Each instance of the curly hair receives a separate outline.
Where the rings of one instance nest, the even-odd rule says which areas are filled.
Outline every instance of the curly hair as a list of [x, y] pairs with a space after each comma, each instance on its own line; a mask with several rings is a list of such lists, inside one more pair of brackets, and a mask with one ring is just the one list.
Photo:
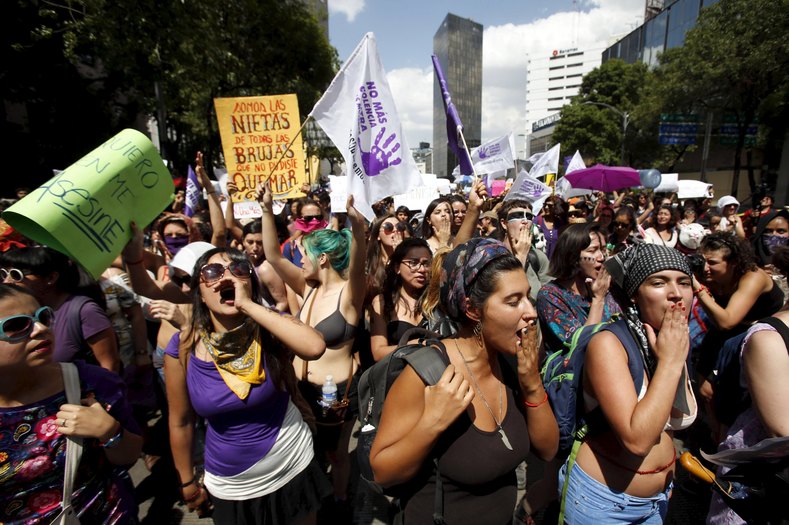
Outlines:
[[751, 245], [744, 239], [739, 238], [737, 235], [731, 232], [716, 232], [708, 235], [703, 238], [699, 248], [700, 253], [710, 252], [719, 250], [723, 252], [723, 258], [728, 264], [733, 264], [735, 273], [739, 278], [748, 272], [756, 271], [758, 267], [755, 254]]

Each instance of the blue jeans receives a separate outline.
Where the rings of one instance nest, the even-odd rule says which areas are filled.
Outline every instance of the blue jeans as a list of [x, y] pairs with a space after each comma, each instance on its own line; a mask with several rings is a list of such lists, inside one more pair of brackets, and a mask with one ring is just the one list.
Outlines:
[[[571, 470], [566, 498], [564, 520], [568, 525], [587, 524], [593, 525], [626, 523], [631, 524], [662, 524], [667, 512], [669, 496], [673, 483], [664, 491], [650, 498], [644, 498], [613, 492], [610, 488], [591, 477], [576, 463]], [[567, 463], [565, 463], [559, 473], [559, 501], [567, 473]]]

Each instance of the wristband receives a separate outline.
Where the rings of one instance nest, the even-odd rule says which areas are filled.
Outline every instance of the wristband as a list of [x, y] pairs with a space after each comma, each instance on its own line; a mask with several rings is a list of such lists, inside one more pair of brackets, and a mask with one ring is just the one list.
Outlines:
[[548, 401], [548, 394], [546, 390], [544, 398], [539, 402], [537, 403], [531, 403], [527, 401], [524, 396], [523, 404], [524, 402], [525, 407], [530, 408], [535, 408], [539, 407], [544, 404]]
[[119, 429], [117, 433], [105, 441], [99, 443], [102, 448], [108, 449], [112, 448], [118, 445], [122, 439], [123, 431], [124, 431], [123, 427], [119, 425]]
[[180, 484], [180, 488], [182, 489], [187, 487], [195, 483], [196, 481], [196, 477], [192, 477], [188, 482]]

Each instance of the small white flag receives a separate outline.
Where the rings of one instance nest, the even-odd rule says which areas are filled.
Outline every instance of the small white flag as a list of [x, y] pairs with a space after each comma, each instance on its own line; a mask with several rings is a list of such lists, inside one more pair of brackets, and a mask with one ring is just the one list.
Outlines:
[[[567, 179], [563, 177], [556, 182], [556, 194], [565, 199], [586, 195], [591, 195], [594, 191], [587, 189], [574, 189]], [[579, 151], [577, 150], [566, 167], [565, 175], [577, 170], [587, 168]]]
[[[477, 175], [492, 173], [513, 168], [514, 164], [514, 138], [511, 132], [507, 135], [488, 141], [471, 151], [471, 157], [474, 168]], [[460, 176], [460, 166], [456, 166], [452, 173], [454, 177]]]
[[515, 199], [521, 199], [532, 203], [532, 210], [536, 215], [540, 211], [544, 202], [552, 193], [552, 188], [532, 176], [524, 170], [521, 170], [504, 199], [504, 202]]
[[542, 155], [534, 164], [529, 172], [530, 175], [534, 178], [541, 178], [550, 173], [558, 173], [559, 158], [560, 148], [560, 144], [557, 144]]
[[373, 33], [367, 33], [343, 66], [310, 114], [326, 133], [343, 155], [347, 170], [348, 194], [354, 195], [356, 208], [369, 220], [374, 220], [373, 203], [387, 196], [405, 193], [411, 188], [422, 185], [422, 179], [408, 147], [380, 58]]

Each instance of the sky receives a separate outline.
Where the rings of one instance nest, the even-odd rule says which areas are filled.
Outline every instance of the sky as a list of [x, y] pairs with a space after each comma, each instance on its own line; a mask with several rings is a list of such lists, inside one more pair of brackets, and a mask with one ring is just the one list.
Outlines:
[[375, 34], [379, 52], [410, 148], [422, 142], [432, 143], [432, 111], [433, 73], [431, 61], [433, 36], [448, 12], [472, 20], [484, 26], [483, 42], [482, 141], [501, 136], [511, 131], [516, 134], [525, 133], [525, 83], [527, 58], [546, 57], [552, 49], [606, 47], [634, 29], [643, 22], [645, 0], [422, 0], [328, 0], [330, 42], [337, 50], [341, 61], [345, 61], [368, 31]]

